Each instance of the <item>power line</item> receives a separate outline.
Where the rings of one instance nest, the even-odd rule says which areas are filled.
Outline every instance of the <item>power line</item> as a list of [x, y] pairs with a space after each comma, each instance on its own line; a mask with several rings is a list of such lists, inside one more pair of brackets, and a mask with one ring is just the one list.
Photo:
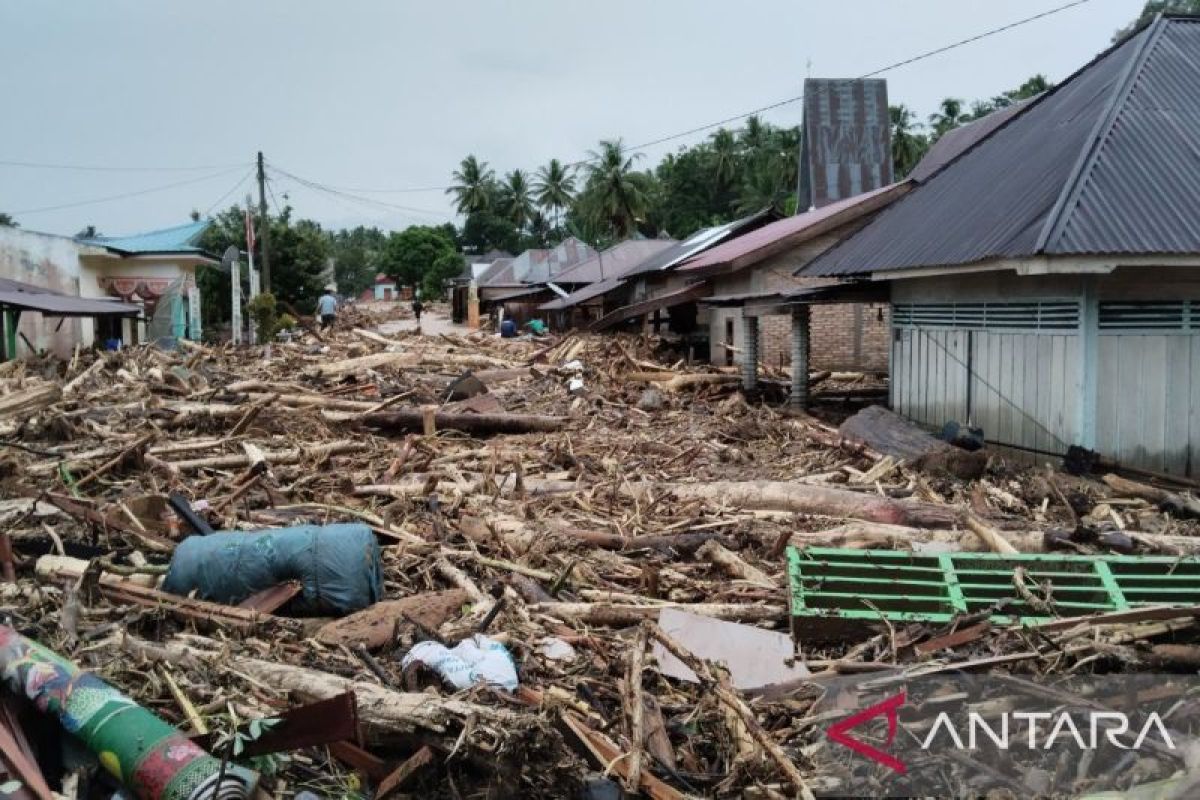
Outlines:
[[[901, 60], [860, 75], [859, 79], [871, 77], [903, 67], [961, 47], [1088, 3], [1093, 0], [1073, 0], [1073, 1], [925, 52]], [[709, 130], [759, 114], [802, 101], [805, 95], [799, 94], [738, 114], [680, 132], [664, 136], [626, 148], [632, 153]], [[404, 189], [366, 189], [350, 190], [375, 193], [389, 193], [446, 191], [450, 186], [428, 187]], [[595, 160], [594, 155], [565, 164], [569, 168], [581, 167]]]
[[271, 202], [278, 216], [282, 216], [282, 210], [274, 194], [271, 180], [268, 178], [265, 183]]
[[248, 180], [253, 173], [253, 167], [251, 167], [235, 184], [208, 207], [202, 216], [207, 216], [230, 195], [237, 191], [238, 188]]
[[379, 208], [404, 211], [440, 218], [447, 216], [445, 212], [406, 206], [387, 202], [371, 198], [362, 197], [301, 177], [281, 168], [274, 163], [270, 163], [268, 167], [271, 171], [287, 178], [311, 189]]
[[[893, 63], [858, 76], [858, 80], [878, 75], [955, 49], [1087, 3], [1092, 0], [1073, 0], [1073, 1], [1045, 11], [920, 54]], [[630, 150], [636, 151], [684, 137], [780, 107], [802, 101], [804, 96], [800, 94], [744, 113], [690, 129], [680, 133], [662, 137], [631, 147]], [[578, 166], [595, 159], [589, 158], [569, 165]]]
[[179, 167], [161, 166], [118, 166], [96, 165], [63, 164], [7, 160], [0, 160], [0, 166], [39, 169], [109, 172], [195, 172], [229, 168], [242, 166], [245, 162], [200, 166]]
[[26, 215], [91, 205], [164, 191], [175, 188], [211, 180], [230, 174], [243, 166], [239, 164], [231, 169], [227, 169], [214, 174], [125, 193], [69, 203], [14, 211], [9, 213], [15, 215]]

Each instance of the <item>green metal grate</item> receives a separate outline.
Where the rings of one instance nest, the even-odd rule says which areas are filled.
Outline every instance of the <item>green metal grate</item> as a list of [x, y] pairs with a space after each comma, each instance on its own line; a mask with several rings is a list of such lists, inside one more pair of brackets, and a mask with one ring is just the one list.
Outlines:
[[882, 620], [945, 623], [956, 617], [1001, 607], [990, 619], [1001, 624], [1045, 620], [1047, 614], [1029, 604], [1014, 587], [1015, 568], [1024, 567], [1027, 586], [1035, 597], [1042, 597], [1041, 583], [1051, 584], [1050, 602], [1059, 616], [1079, 616], [1145, 605], [1195, 604], [1200, 598], [1200, 558], [1026, 554], [959, 553], [924, 555], [906, 552], [822, 548], [788, 549], [793, 634], [806, 639], [841, 638], [848, 627]]

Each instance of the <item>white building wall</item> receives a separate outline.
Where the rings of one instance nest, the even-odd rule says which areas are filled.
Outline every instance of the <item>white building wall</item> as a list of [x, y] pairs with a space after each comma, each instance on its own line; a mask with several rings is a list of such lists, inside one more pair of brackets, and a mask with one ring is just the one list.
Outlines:
[[[892, 404], [895, 411], [936, 429], [951, 420], [979, 425], [990, 442], [1061, 454], [1072, 444], [1086, 444], [1089, 426], [1094, 432], [1094, 450], [1125, 465], [1180, 474], [1200, 475], [1200, 295], [1200, 268], [1125, 267], [1095, 279], [1078, 276], [1022, 277], [1006, 272], [894, 281], [892, 288], [894, 318], [891, 375]], [[1078, 303], [1082, 320], [1075, 330], [1026, 329], [905, 323], [904, 306], [922, 306], [928, 320], [957, 303]], [[1147, 324], [1172, 326], [1170, 330], [1142, 327], [1138, 322], [1115, 329], [1104, 315], [1112, 303], [1164, 302], [1165, 315], [1182, 314], [1180, 324], [1161, 321]], [[1094, 421], [1088, 426], [1089, 405], [1084, 401], [1089, 380], [1083, 345], [1088, 334], [1096, 340]], [[1083, 331], [1085, 288], [1087, 280], [1094, 281], [1101, 325]]]
[[[74, 296], [79, 295], [80, 275], [80, 246], [69, 238], [0, 225], [0, 277], [50, 289]], [[46, 350], [68, 357], [81, 337], [81, 320], [44, 317], [36, 312], [26, 311], [21, 314], [18, 330], [39, 350]], [[18, 338], [18, 355], [28, 355], [28, 348], [24, 340]]]

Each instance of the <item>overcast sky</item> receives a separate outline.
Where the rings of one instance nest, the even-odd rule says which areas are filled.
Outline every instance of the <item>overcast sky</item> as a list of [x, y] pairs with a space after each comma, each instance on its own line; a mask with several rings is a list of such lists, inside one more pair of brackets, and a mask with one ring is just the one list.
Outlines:
[[[271, 183], [280, 204], [285, 192], [298, 213], [335, 227], [362, 223], [391, 228], [452, 218], [449, 201], [441, 190], [386, 194], [361, 190], [443, 187], [462, 156], [473, 152], [500, 171], [581, 157], [601, 138], [618, 137], [635, 145], [799, 95], [804, 77], [852, 77], [1062, 4], [1067, 0], [860, 0], [840, 3], [805, 0], [520, 0], [516, 2], [449, 0], [208, 0], [186, 3], [173, 0], [4, 0], [0, 5], [0, 95], [4, 100], [0, 161], [156, 169], [143, 171], [51, 170], [0, 165], [0, 208], [31, 229], [70, 234], [91, 223], [107, 234], [124, 234], [187, 222], [189, 211], [240, 201], [252, 182], [236, 187], [260, 148], [270, 163], [304, 178], [412, 210], [385, 208], [317, 192], [278, 176]], [[988, 98], [1039, 72], [1060, 81], [1109, 44], [1112, 33], [1137, 15], [1144, 0], [1095, 0], [886, 74], [890, 99], [926, 117], [943, 97]], [[39, 210], [188, 181], [185, 186], [49, 212]], [[796, 102], [763, 115], [774, 124], [798, 124], [802, 107]], [[647, 150], [642, 165], [652, 165], [669, 149], [704, 137], [698, 134]]]

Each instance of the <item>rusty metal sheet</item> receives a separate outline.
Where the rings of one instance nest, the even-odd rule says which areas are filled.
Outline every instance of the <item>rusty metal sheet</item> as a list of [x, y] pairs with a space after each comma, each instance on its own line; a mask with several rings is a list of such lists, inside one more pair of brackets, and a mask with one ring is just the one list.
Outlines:
[[[241, 756], [249, 757], [346, 741], [358, 741], [358, 722], [355, 693], [347, 692], [331, 698], [282, 711], [277, 716], [280, 722], [264, 732], [257, 738], [247, 742]], [[192, 738], [201, 746], [207, 749], [215, 737], [210, 733]]]
[[411, 617], [428, 628], [435, 629], [452, 617], [457, 615], [461, 608], [469, 599], [465, 591], [456, 589], [445, 591], [423, 593], [398, 600], [380, 602], [364, 610], [327, 624], [318, 630], [316, 637], [321, 643], [351, 645], [362, 642], [368, 649], [377, 649], [389, 643], [396, 625], [410, 626], [405, 617]]

